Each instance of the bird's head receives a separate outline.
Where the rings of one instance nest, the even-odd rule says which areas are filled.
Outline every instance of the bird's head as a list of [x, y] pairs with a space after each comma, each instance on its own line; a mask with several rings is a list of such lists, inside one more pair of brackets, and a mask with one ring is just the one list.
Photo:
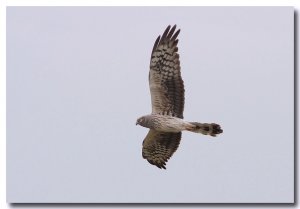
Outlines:
[[136, 125], [139, 125], [144, 126], [146, 121], [146, 120], [145, 116], [141, 116], [143, 117], [138, 118], [136, 122]]

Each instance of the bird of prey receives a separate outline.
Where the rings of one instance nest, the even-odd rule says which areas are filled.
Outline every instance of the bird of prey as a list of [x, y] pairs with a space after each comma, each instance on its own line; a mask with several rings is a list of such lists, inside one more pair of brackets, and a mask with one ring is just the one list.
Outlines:
[[151, 95], [152, 109], [152, 113], [141, 117], [137, 119], [136, 124], [150, 129], [143, 142], [142, 155], [149, 163], [161, 168], [166, 169], [166, 163], [177, 149], [180, 143], [181, 137], [184, 130], [211, 136], [215, 137], [217, 135], [223, 132], [219, 124], [213, 123], [188, 122], [183, 120], [184, 100], [185, 100], [184, 93], [184, 84], [181, 75], [181, 70], [178, 51], [178, 40], [177, 38], [180, 32], [180, 29], [176, 31], [176, 24], [172, 27], [169, 25], [164, 32], [162, 36], [158, 36], [154, 44], [151, 55], [149, 77], [149, 82]]

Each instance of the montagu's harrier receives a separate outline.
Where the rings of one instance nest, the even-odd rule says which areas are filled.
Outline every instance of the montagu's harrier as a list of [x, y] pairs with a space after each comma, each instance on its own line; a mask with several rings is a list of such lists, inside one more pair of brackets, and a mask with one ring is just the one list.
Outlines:
[[152, 108], [152, 113], [138, 118], [136, 124], [150, 129], [146, 137], [143, 142], [142, 156], [150, 163], [160, 168], [166, 169], [166, 163], [177, 149], [180, 143], [182, 133], [181, 131], [185, 130], [206, 135], [215, 136], [223, 132], [219, 124], [211, 123], [188, 122], [183, 120], [184, 100], [184, 85], [181, 77], [180, 64], [177, 43], [178, 45], [178, 37], [180, 30], [176, 30], [176, 24], [172, 27], [168, 26], [161, 37], [159, 36], [155, 41], [151, 55], [149, 78], [149, 82], [151, 94]]

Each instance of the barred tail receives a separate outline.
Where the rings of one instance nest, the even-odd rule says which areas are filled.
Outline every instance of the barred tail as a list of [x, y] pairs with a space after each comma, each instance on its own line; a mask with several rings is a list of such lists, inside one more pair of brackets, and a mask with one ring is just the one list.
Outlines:
[[214, 136], [214, 137], [218, 134], [223, 133], [223, 131], [220, 126], [220, 125], [213, 123], [204, 123], [192, 122], [188, 122], [192, 125], [186, 128], [188, 129], [186, 130], [197, 133], [201, 133], [205, 135], [207, 135]]

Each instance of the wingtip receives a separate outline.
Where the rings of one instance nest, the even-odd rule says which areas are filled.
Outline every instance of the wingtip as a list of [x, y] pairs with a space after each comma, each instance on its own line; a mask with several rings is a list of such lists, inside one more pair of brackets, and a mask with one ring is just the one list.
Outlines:
[[166, 169], [165, 165], [156, 165], [158, 168], [166, 170]]
[[175, 31], [177, 27], [177, 24], [175, 24], [171, 27], [171, 25], [167, 26], [171, 28], [172, 31], [173, 29]]
[[171, 25], [168, 25], [164, 32], [168, 32], [171, 28]]

